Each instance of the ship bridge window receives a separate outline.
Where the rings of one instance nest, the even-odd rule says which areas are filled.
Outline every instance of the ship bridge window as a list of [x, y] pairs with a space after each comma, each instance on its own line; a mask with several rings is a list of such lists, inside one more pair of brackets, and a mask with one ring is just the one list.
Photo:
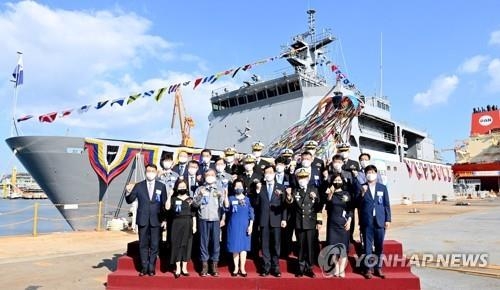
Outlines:
[[220, 108], [221, 110], [225, 109], [229, 107], [229, 102], [228, 100], [224, 100], [220, 102]]
[[260, 100], [265, 100], [266, 98], [266, 93], [265, 91], [261, 91], [257, 93], [257, 98], [260, 102]]
[[230, 99], [229, 100], [229, 105], [230, 107], [234, 107], [238, 105], [237, 103], [237, 99], [236, 98], [232, 98]]
[[271, 89], [267, 89], [267, 97], [269, 98], [277, 96], [277, 92], [276, 88], [269, 88]]
[[278, 88], [278, 94], [281, 95], [287, 94], [289, 92], [288, 88], [288, 84], [287, 83], [280, 85]]
[[[253, 95], [250, 95], [247, 97], [248, 103], [255, 102], [257, 100], [257, 96], [255, 94], [251, 94]], [[262, 92], [257, 93], [259, 94]]]
[[106, 159], [108, 164], [111, 164], [114, 160], [116, 157], [119, 147], [120, 146], [108, 145], [107, 148], [107, 152]]
[[247, 96], [245, 95], [243, 96], [242, 96], [238, 98], [238, 103], [239, 105], [243, 105], [247, 103]]
[[212, 109], [213, 111], [217, 111], [221, 110], [221, 108], [219, 102], [213, 102], [212, 105]]
[[295, 81], [294, 81], [289, 84], [289, 88], [290, 92], [292, 92], [300, 90], [300, 85], [298, 80], [297, 80]]

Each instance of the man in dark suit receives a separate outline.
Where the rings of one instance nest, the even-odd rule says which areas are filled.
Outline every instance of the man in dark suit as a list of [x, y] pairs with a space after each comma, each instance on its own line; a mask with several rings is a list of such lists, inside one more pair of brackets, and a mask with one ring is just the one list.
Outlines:
[[[358, 201], [360, 213], [360, 226], [363, 240], [365, 257], [372, 257], [373, 253], [377, 259], [374, 274], [382, 278], [386, 278], [381, 269], [382, 265], [383, 243], [385, 235], [385, 231], [389, 228], [391, 220], [391, 211], [388, 193], [386, 186], [377, 182], [377, 168], [372, 165], [368, 165], [365, 169], [367, 184], [363, 185], [358, 196]], [[366, 266], [368, 261], [365, 260], [365, 271], [364, 275], [366, 279], [372, 279], [372, 269]]]
[[236, 151], [237, 150], [231, 147], [227, 147], [224, 151], [224, 160], [226, 165], [225, 169], [226, 173], [231, 174], [231, 175], [236, 177], [242, 173], [242, 169], [240, 165], [235, 159]]
[[147, 274], [154, 277], [155, 273], [156, 259], [158, 254], [160, 238], [160, 229], [165, 218], [164, 211], [167, 198], [167, 193], [166, 186], [161, 182], [156, 180], [157, 174], [157, 166], [149, 163], [146, 167], [146, 180], [137, 183], [126, 196], [126, 200], [129, 204], [138, 199], [137, 218], [139, 237], [141, 266], [142, 266], [139, 276], [143, 276]]
[[[289, 256], [293, 249], [292, 244], [293, 233], [295, 228], [295, 216], [293, 215], [293, 211], [288, 211], [287, 219], [287, 227], [282, 229], [281, 246], [281, 253], [285, 258]], [[289, 171], [286, 167], [286, 160], [284, 156], [280, 156], [275, 159], [276, 173], [275, 180], [277, 184], [282, 185], [285, 189], [294, 187], [294, 179], [291, 175]]]
[[341, 155], [343, 159], [344, 164], [342, 169], [351, 172], [360, 170], [360, 167], [358, 161], [350, 159], [349, 157], [350, 151], [350, 145], [345, 143], [344, 143], [337, 146], [337, 154]]
[[281, 273], [279, 265], [280, 248], [281, 240], [281, 228], [286, 228], [286, 222], [287, 212], [285, 202], [285, 188], [275, 182], [275, 170], [273, 166], [268, 166], [264, 168], [264, 183], [257, 183], [254, 199], [254, 208], [256, 209], [259, 228], [261, 233], [261, 245], [264, 265], [261, 276], [267, 276], [271, 273], [276, 277], [281, 277]]
[[199, 169], [197, 175], [201, 176], [203, 177], [205, 173], [206, 172], [210, 169], [214, 169], [215, 171], [215, 165], [212, 161], [212, 154], [211, 150], [207, 149], [203, 149], [201, 152], [201, 155], [199, 163]]
[[256, 142], [252, 144], [252, 153], [255, 158], [255, 162], [256, 166], [255, 165], [254, 171], [259, 173], [262, 174], [265, 167], [269, 166], [270, 164], [269, 162], [261, 158], [263, 149], [264, 149], [264, 144], [260, 142]]
[[261, 181], [262, 177], [263, 177], [262, 172], [259, 172], [255, 171], [255, 159], [252, 155], [248, 154], [243, 158], [243, 162], [244, 172], [238, 177], [243, 180], [245, 188], [246, 188], [251, 192], [255, 190], [255, 185], [259, 182]]
[[188, 153], [185, 151], [180, 151], [178, 154], [177, 159], [178, 157], [178, 163], [171, 169], [175, 172], [181, 177], [182, 177], [185, 179], [186, 179], [188, 174], [187, 167], [189, 159], [188, 158]]
[[312, 269], [315, 259], [314, 250], [315, 234], [315, 230], [319, 230], [320, 226], [317, 219], [317, 212], [319, 208], [319, 199], [318, 190], [313, 186], [309, 185], [309, 173], [304, 167], [297, 170], [296, 175], [298, 179], [298, 186], [292, 189], [287, 191], [287, 195], [286, 202], [291, 205], [291, 209], [294, 213], [295, 219], [295, 227], [296, 235], [299, 247], [298, 257], [299, 267], [296, 277], [302, 277], [304, 274], [312, 278], [316, 277], [316, 276]]

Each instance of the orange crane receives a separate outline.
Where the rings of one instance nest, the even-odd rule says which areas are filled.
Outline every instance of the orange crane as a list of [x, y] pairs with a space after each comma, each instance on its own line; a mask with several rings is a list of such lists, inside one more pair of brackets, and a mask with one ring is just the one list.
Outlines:
[[194, 146], [194, 141], [190, 135], [190, 131], [195, 125], [194, 120], [190, 116], [186, 116], [186, 111], [184, 106], [182, 96], [180, 90], [181, 89], [177, 89], [175, 93], [174, 100], [174, 105], [172, 117], [171, 127], [173, 130], [175, 121], [176, 113], [179, 117], [179, 119], [181, 134], [181, 146], [192, 147]]

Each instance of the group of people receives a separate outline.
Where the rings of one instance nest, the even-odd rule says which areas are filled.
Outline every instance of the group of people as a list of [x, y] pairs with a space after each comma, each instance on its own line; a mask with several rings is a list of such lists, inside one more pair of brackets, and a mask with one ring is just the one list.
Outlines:
[[[374, 275], [385, 278], [381, 268], [384, 235], [391, 222], [391, 213], [387, 188], [381, 183], [376, 167], [370, 164], [370, 155], [365, 153], [359, 155], [359, 162], [349, 159], [349, 146], [345, 144], [337, 147], [337, 154], [326, 163], [316, 156], [317, 141], [306, 141], [302, 152], [296, 156], [291, 149], [283, 149], [278, 157], [272, 163], [261, 157], [264, 146], [260, 141], [253, 144], [251, 153], [238, 160], [236, 150], [228, 147], [224, 152], [224, 157], [215, 158], [210, 150], [204, 148], [198, 161], [190, 160], [188, 152], [178, 152], [178, 162], [174, 164], [173, 156], [167, 155], [162, 158], [160, 168], [153, 164], [146, 165], [146, 180], [127, 187], [126, 202], [138, 201], [137, 216], [140, 249], [141, 267], [140, 275], [155, 275], [155, 265], [159, 247], [161, 228], [167, 229], [171, 264], [175, 264], [174, 274], [176, 278], [189, 275], [187, 265], [193, 253], [198, 253], [201, 264], [200, 276], [219, 276], [218, 265], [222, 250], [232, 254], [233, 264], [231, 275], [246, 277], [245, 263], [248, 254], [257, 257], [262, 254], [261, 276], [281, 276], [279, 257], [291, 254], [294, 235], [297, 244], [298, 269], [295, 276], [316, 277], [313, 269], [319, 249], [319, 230], [323, 226], [322, 213], [326, 209], [326, 245], [341, 245], [348, 251], [350, 242], [354, 241], [353, 234], [357, 219], [365, 255], [379, 257], [374, 269], [364, 266], [364, 275], [368, 280]], [[348, 257], [340, 256], [331, 276], [343, 277]]]

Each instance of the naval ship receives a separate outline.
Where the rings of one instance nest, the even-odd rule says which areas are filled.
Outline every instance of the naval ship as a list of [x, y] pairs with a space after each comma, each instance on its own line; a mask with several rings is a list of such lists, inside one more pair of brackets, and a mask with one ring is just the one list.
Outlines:
[[[169, 153], [176, 155], [179, 150], [188, 150], [196, 158], [201, 148], [187, 148], [173, 145], [134, 141], [78, 137], [46, 136], [20, 136], [7, 139], [7, 143], [15, 155], [34, 178], [74, 230], [95, 229], [100, 217], [109, 218], [127, 216], [127, 210], [121, 210], [127, 182], [141, 180], [137, 172], [143, 162], [137, 162], [137, 156], [141, 156], [145, 161], [159, 164], [162, 155]], [[328, 84], [327, 78], [318, 73], [318, 67], [328, 45], [336, 40], [330, 33], [316, 34], [314, 22], [315, 10], [308, 10], [308, 31], [293, 37], [282, 55], [291, 66], [291, 72], [262, 82], [257, 78], [235, 90], [223, 89], [212, 92], [211, 100], [212, 111], [208, 117], [209, 125], [205, 147], [215, 149], [214, 156], [221, 155], [224, 147], [235, 147], [239, 153], [250, 153], [252, 143], [258, 141], [268, 145], [281, 135], [285, 129], [305, 117], [314, 105], [332, 89], [332, 84]], [[449, 195], [453, 193], [451, 166], [443, 164], [438, 160], [433, 142], [427, 133], [393, 120], [391, 116], [391, 105], [387, 98], [381, 96], [361, 97], [365, 105], [362, 114], [352, 120], [351, 132], [346, 141], [351, 147], [351, 158], [355, 160], [362, 151], [371, 154], [373, 163], [378, 167], [384, 182], [388, 186], [392, 202], [398, 203], [404, 199], [417, 201], [435, 199], [437, 195]]]

